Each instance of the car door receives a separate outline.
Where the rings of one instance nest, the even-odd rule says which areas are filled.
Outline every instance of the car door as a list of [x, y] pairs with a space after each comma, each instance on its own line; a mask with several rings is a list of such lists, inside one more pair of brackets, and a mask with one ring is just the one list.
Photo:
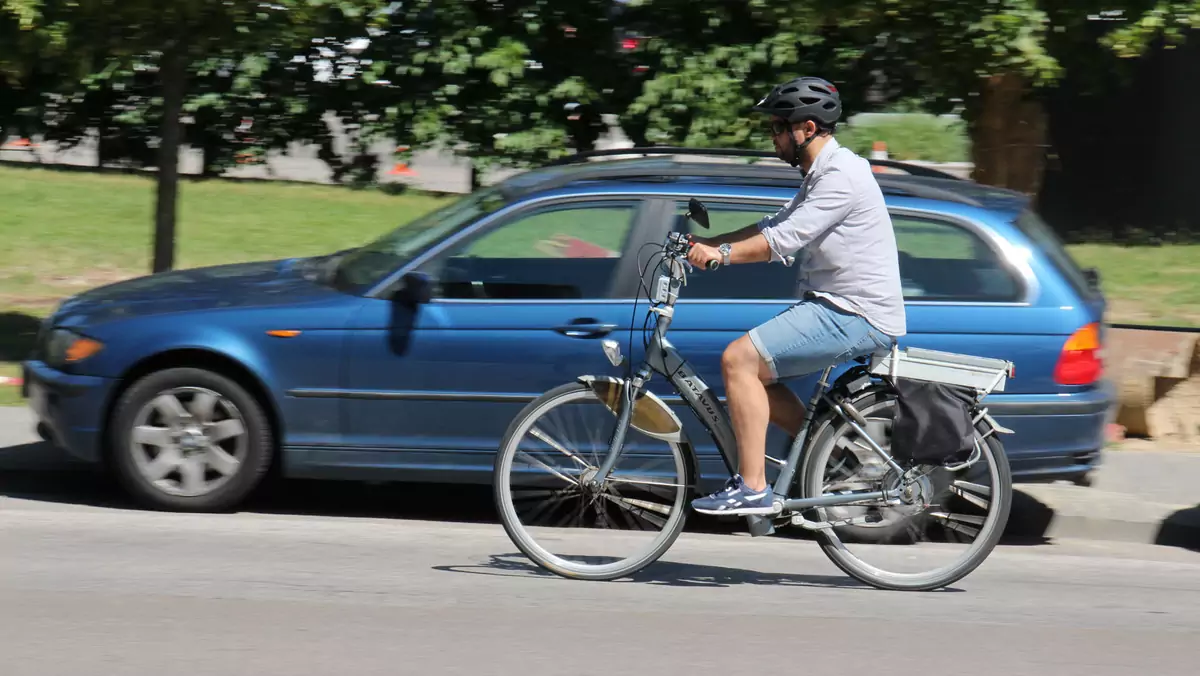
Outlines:
[[448, 471], [459, 478], [463, 469], [490, 473], [493, 455], [508, 424], [529, 400], [584, 373], [620, 373], [605, 358], [599, 341], [606, 336], [629, 336], [631, 301], [613, 298], [613, 281], [625, 273], [636, 275], [636, 262], [623, 253], [632, 247], [642, 201], [636, 198], [600, 197], [543, 201], [508, 209], [444, 243], [414, 263], [414, 269], [432, 278], [432, 301], [411, 310], [386, 300], [369, 300], [355, 322], [346, 367], [346, 387], [356, 395], [345, 407], [346, 440], [353, 447], [395, 451], [385, 463], [416, 469]]

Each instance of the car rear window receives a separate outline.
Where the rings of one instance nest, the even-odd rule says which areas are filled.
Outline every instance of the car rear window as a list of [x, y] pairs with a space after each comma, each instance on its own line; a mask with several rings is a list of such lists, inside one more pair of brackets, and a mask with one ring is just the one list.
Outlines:
[[1079, 266], [1066, 250], [1062, 241], [1049, 225], [1033, 210], [1025, 210], [1016, 219], [1014, 223], [1035, 245], [1044, 252], [1053, 265], [1068, 281], [1076, 292], [1083, 298], [1092, 298], [1099, 294], [1098, 290], [1093, 288]]

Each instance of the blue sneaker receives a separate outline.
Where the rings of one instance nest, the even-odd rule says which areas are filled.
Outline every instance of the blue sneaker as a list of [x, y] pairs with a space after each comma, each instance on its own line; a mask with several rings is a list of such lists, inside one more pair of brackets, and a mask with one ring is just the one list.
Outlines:
[[691, 503], [694, 510], [706, 514], [759, 515], [769, 515], [775, 513], [774, 494], [769, 485], [763, 490], [755, 492], [746, 486], [742, 477], [738, 474], [733, 476], [722, 490], [695, 500]]

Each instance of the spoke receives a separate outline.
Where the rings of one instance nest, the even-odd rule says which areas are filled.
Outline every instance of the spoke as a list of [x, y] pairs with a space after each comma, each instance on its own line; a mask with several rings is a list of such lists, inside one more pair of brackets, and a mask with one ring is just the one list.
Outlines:
[[[604, 493], [603, 497], [616, 505], [627, 520], [635, 516], [659, 528], [665, 528], [666, 520], [654, 512], [660, 510], [662, 506], [631, 499], [620, 496]], [[655, 507], [653, 511], [645, 509], [642, 505]], [[671, 513], [668, 508], [667, 514]]]
[[635, 479], [615, 478], [611, 476], [605, 481], [608, 483], [621, 483], [672, 488], [684, 488], [685, 486], [678, 484], [659, 482], [648, 480]]
[[566, 510], [564, 518], [557, 522], [554, 527], [561, 528], [569, 525], [573, 523], [582, 523], [582, 519], [589, 502], [585, 500], [583, 495], [579, 493], [577, 507], [570, 510]]
[[216, 396], [208, 392], [197, 392], [193, 398], [189, 407], [192, 415], [201, 423], [207, 423], [212, 421], [214, 408], [217, 400]]
[[143, 445], [148, 445], [160, 448], [168, 448], [172, 443], [170, 430], [162, 427], [146, 426], [140, 426], [133, 429], [132, 438], [133, 443]]
[[153, 460], [143, 465], [143, 473], [145, 477], [151, 481], [158, 481], [164, 478], [168, 474], [179, 467], [183, 461], [182, 456], [178, 449], [173, 447], [167, 447], [160, 451]]
[[190, 415], [180, 402], [177, 397], [171, 394], [162, 394], [153, 401], [153, 406], [160, 414], [169, 427], [173, 428], [177, 427], [186, 419], [190, 417]]
[[567, 449], [538, 428], [534, 427], [529, 431], [532, 435], [541, 440], [556, 450], [569, 457], [585, 468], [590, 469], [597, 469]]
[[525, 451], [519, 451], [518, 456], [525, 456], [529, 458], [531, 464], [545, 469], [569, 484], [577, 485], [578, 481], [570, 478], [561, 472], [551, 467], [539, 459], [535, 458]]
[[240, 436], [245, 433], [245, 428], [242, 422], [236, 419], [229, 419], [214, 424], [206, 430], [206, 436], [213, 442], [220, 442], [235, 437]]
[[184, 490], [189, 493], [196, 494], [203, 492], [205, 485], [205, 474], [206, 466], [202, 457], [198, 456], [193, 456], [184, 460], [179, 466], [181, 477], [181, 485]]
[[665, 516], [670, 516], [671, 512], [671, 508], [667, 506], [652, 502], [638, 499], [628, 498], [621, 496], [608, 493], [603, 493], [605, 498], [615, 501], [623, 506], [630, 507], [635, 507], [661, 514]]
[[219, 447], [214, 445], [209, 445], [205, 459], [207, 465], [222, 475], [227, 476], [234, 474], [240, 465], [240, 461]]
[[571, 492], [571, 487], [561, 489], [512, 489], [513, 501], [537, 499], [550, 497], [560, 495]]
[[991, 491], [990, 487], [964, 481], [954, 481], [950, 489], [953, 493], [974, 505], [986, 511], [990, 508], [990, 501], [978, 496], [991, 496]]
[[528, 515], [531, 523], [558, 504], [570, 498], [573, 494], [578, 495], [577, 493], [564, 493], [541, 503]]

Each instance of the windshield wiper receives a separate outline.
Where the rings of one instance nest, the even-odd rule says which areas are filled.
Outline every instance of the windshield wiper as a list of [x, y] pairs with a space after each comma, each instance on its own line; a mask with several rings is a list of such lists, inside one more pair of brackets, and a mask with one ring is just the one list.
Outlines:
[[359, 247], [352, 247], [328, 254], [314, 256], [306, 260], [304, 264], [305, 268], [304, 277], [309, 280], [325, 285], [329, 285], [333, 279], [337, 268], [343, 258], [348, 254], [354, 251]]

